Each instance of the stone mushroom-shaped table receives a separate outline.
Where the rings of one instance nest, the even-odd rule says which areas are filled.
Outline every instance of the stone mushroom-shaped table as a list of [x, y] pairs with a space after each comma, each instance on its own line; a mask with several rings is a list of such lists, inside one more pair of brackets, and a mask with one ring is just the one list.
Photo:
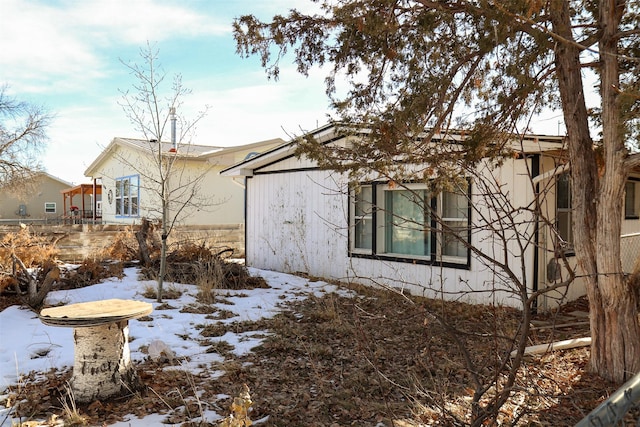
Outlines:
[[44, 309], [40, 312], [40, 320], [47, 326], [74, 327], [74, 364], [71, 388], [76, 402], [87, 402], [122, 395], [141, 389], [141, 383], [131, 363], [128, 341], [128, 320], [141, 317], [149, 314], [154, 310], [150, 303], [128, 300], [110, 299], [106, 300], [80, 303]]

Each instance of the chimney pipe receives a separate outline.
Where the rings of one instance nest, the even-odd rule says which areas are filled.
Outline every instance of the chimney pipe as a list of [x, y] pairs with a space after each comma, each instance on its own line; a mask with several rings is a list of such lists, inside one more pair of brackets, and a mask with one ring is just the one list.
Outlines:
[[171, 136], [172, 148], [174, 152], [177, 151], [176, 129], [176, 109], [172, 106], [169, 111], [171, 124]]

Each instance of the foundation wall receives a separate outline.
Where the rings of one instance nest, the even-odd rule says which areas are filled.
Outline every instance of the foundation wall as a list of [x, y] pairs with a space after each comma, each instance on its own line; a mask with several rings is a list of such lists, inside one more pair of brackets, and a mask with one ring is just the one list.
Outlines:
[[[74, 225], [30, 225], [32, 233], [50, 235], [52, 240], [58, 239], [57, 246], [59, 250], [59, 259], [64, 262], [77, 263], [109, 246], [118, 233], [126, 231], [137, 231], [139, 226], [112, 225], [98, 224], [78, 224]], [[244, 239], [244, 224], [222, 224], [206, 226], [180, 226], [174, 229], [169, 238], [169, 245], [177, 243], [190, 242], [200, 243], [204, 242], [210, 247], [223, 249], [228, 248], [234, 248], [233, 257], [244, 257], [245, 250]], [[20, 227], [12, 225], [2, 225], [0, 229], [0, 236], [6, 233], [19, 231]]]

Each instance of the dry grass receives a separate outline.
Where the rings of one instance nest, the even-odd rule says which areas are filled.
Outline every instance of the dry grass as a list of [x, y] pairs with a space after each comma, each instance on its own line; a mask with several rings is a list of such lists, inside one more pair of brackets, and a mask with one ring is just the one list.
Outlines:
[[11, 271], [13, 262], [12, 256], [15, 254], [27, 267], [31, 267], [36, 266], [48, 261], [55, 261], [58, 252], [55, 246], [55, 241], [52, 241], [50, 236], [39, 235], [31, 231], [28, 227], [24, 227], [17, 232], [4, 234], [0, 239], [0, 270]]
[[122, 262], [127, 262], [137, 260], [139, 255], [139, 247], [135, 235], [135, 230], [131, 227], [127, 227], [127, 228], [117, 233], [114, 237], [109, 246], [106, 247], [96, 255], [97, 258], [106, 259], [110, 259]]
[[7, 289], [13, 288], [18, 284], [18, 280], [13, 273], [13, 256], [19, 258], [27, 268], [29, 268], [54, 263], [58, 252], [55, 246], [55, 242], [49, 237], [33, 233], [28, 227], [24, 227], [17, 232], [11, 233], [7, 233], [0, 237], [0, 293]]
[[[219, 250], [211, 248], [203, 244], [196, 244], [192, 242], [187, 242], [179, 245], [167, 255], [167, 269], [165, 281], [178, 283], [195, 284], [199, 289], [197, 296], [198, 301], [204, 304], [211, 304], [218, 301], [217, 291], [221, 289], [244, 289], [263, 288], [268, 286], [262, 278], [251, 276], [243, 264], [232, 262], [227, 259], [233, 251], [229, 249]], [[156, 280], [159, 267], [159, 260], [155, 259], [152, 267], [141, 270], [143, 277], [147, 279]]]
[[64, 423], [65, 426], [83, 426], [88, 424], [87, 417], [80, 413], [76, 404], [73, 392], [71, 386], [67, 382], [64, 387], [65, 394], [61, 397], [61, 403], [63, 411]]
[[[208, 370], [199, 374], [162, 369], [163, 365], [148, 361], [138, 365], [139, 374], [148, 388], [147, 392], [126, 399], [79, 406], [76, 411], [89, 418], [89, 425], [114, 422], [129, 414], [144, 416], [151, 413], [165, 413], [172, 424], [183, 426], [214, 426], [196, 421], [204, 406], [221, 414], [227, 414], [233, 403], [232, 397], [219, 400], [221, 395], [238, 396], [247, 384], [251, 390], [252, 410], [250, 420], [266, 419], [260, 426], [337, 426], [464, 425], [469, 413], [470, 379], [455, 341], [431, 318], [435, 312], [469, 334], [462, 337], [488, 373], [493, 368], [496, 350], [503, 345], [487, 332], [510, 332], [517, 323], [519, 313], [515, 310], [411, 298], [354, 286], [352, 298], [331, 294], [292, 303], [277, 317], [256, 322], [212, 323], [199, 326], [203, 351], [220, 353], [226, 360], [208, 366]], [[617, 387], [587, 373], [588, 348], [557, 352], [527, 360], [520, 370], [512, 398], [502, 409], [501, 424], [572, 426]], [[58, 410], [54, 404], [63, 392], [59, 385], [68, 372], [49, 376], [47, 382], [33, 379], [22, 386], [22, 411], [34, 414], [49, 414]], [[263, 343], [245, 357], [236, 357], [230, 344], [215, 343], [215, 339], [228, 331], [269, 331]], [[567, 336], [585, 334], [585, 329], [565, 332]], [[224, 370], [223, 377], [212, 380], [212, 374]]]

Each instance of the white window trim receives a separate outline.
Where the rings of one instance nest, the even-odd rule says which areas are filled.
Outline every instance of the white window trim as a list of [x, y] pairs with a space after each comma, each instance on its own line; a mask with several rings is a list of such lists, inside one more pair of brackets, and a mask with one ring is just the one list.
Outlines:
[[[437, 256], [442, 262], [447, 263], [462, 264], [467, 262], [468, 256], [443, 255], [444, 240], [443, 242], [444, 234], [441, 230], [440, 232], [436, 233], [436, 246]], [[444, 223], [461, 222], [467, 222], [467, 232], [469, 233], [467, 237], [467, 242], [469, 242], [470, 235], [469, 224], [469, 205], [470, 201], [468, 199], [467, 206], [467, 210], [465, 213], [466, 216], [456, 217], [440, 217], [440, 221]], [[442, 214], [444, 207], [444, 196], [441, 192], [437, 197], [438, 214]], [[439, 224], [438, 229], [442, 228]]]
[[[55, 202], [45, 202], [44, 205], [44, 209], [45, 213], [49, 214], [53, 214], [57, 213], [57, 203]], [[48, 205], [52, 205], [53, 206], [53, 210], [52, 211], [48, 210]]]
[[[115, 204], [114, 208], [115, 216], [119, 218], [135, 218], [140, 216], [140, 174], [135, 174], [133, 175], [123, 176], [115, 179], [115, 184], [116, 190], [114, 200]], [[136, 195], [134, 196], [130, 193], [125, 196], [124, 191], [124, 181], [129, 179], [129, 188], [131, 188], [131, 179], [135, 177], [137, 181], [136, 190]], [[131, 213], [132, 203], [132, 198], [136, 199], [137, 212], [135, 214]], [[128, 207], [130, 212], [123, 212], [125, 198], [129, 200]], [[118, 207], [120, 207], [120, 211], [118, 214]]]

